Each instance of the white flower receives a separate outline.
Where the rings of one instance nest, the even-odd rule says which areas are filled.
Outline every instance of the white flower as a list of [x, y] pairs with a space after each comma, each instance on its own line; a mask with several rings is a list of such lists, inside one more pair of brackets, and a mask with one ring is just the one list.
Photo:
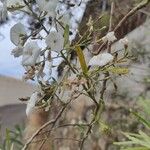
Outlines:
[[70, 25], [70, 18], [71, 20], [69, 13], [70, 12], [66, 10], [65, 5], [62, 5], [60, 2], [57, 6], [56, 10], [57, 14], [56, 18], [58, 21], [63, 23], [65, 28], [66, 24]]
[[66, 13], [62, 15], [57, 15], [57, 17], [55, 17], [59, 20], [58, 21], [63, 23], [64, 27], [67, 25], [70, 25], [70, 15], [67, 13]]
[[4, 1], [0, 0], [0, 22], [6, 21], [7, 15], [7, 0], [2, 0]]
[[120, 38], [119, 42], [124, 45], [128, 45], [129, 41], [128, 41], [127, 37], [125, 37], [121, 39]]
[[15, 24], [11, 29], [10, 32], [10, 38], [13, 44], [14, 43], [16, 46], [21, 45], [22, 45], [23, 39], [22, 41], [23, 36], [27, 35], [26, 34], [26, 31], [24, 25], [20, 23]]
[[36, 102], [39, 100], [39, 93], [38, 92], [34, 92], [31, 96], [27, 104], [26, 111], [26, 115], [29, 116], [31, 114], [35, 107]]
[[59, 52], [63, 49], [64, 42], [64, 38], [63, 38], [62, 34], [56, 31], [51, 31], [46, 38], [45, 41], [48, 47], [52, 49], [50, 50], [53, 50]]
[[19, 46], [15, 48], [11, 51], [11, 55], [14, 55], [14, 57], [18, 57], [22, 55], [23, 53], [23, 47], [21, 46]]
[[104, 66], [113, 60], [114, 57], [109, 53], [103, 53], [98, 55], [97, 55], [91, 58], [88, 65], [91, 66], [100, 66], [100, 67]]
[[36, 2], [41, 10], [42, 11], [46, 11], [47, 12], [49, 16], [54, 17], [56, 16], [56, 9], [58, 2], [58, 0], [36, 0]]
[[23, 50], [22, 65], [25, 66], [34, 66], [40, 54], [40, 50], [41, 50], [38, 45], [36, 41], [32, 41], [28, 42], [25, 46]]
[[64, 25], [63, 27], [60, 23], [56, 22], [55, 25], [55, 29], [56, 27], [57, 32], [62, 33], [60, 34], [64, 35]]
[[108, 32], [107, 35], [102, 38], [103, 41], [105, 42], [109, 41], [107, 42], [114, 42], [116, 39], [117, 41], [117, 39], [114, 32], [112, 31], [113, 32]]

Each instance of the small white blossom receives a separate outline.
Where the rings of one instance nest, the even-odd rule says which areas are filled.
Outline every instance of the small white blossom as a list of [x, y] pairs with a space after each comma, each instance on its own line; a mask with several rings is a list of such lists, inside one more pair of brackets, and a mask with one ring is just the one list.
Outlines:
[[0, 0], [0, 22], [6, 21], [7, 15], [7, 0], [2, 0], [4, 1]]
[[31, 114], [35, 107], [36, 102], [39, 100], [39, 93], [38, 92], [34, 92], [31, 96], [27, 104], [26, 111], [26, 115], [29, 116]]
[[98, 55], [97, 55], [91, 58], [88, 65], [91, 66], [100, 66], [100, 67], [104, 66], [113, 60], [114, 57], [109, 53], [103, 53]]
[[63, 49], [64, 42], [64, 38], [63, 38], [62, 34], [56, 31], [51, 31], [46, 38], [45, 41], [48, 47], [52, 49], [51, 50], [59, 52]]
[[61, 22], [62, 22], [64, 27], [67, 25], [70, 25], [70, 15], [67, 13], [62, 15], [57, 15], [57, 17], [56, 17], [60, 23]]
[[127, 37], [125, 37], [121, 39], [120, 38], [119, 42], [124, 45], [128, 45], [129, 41], [128, 41]]
[[22, 41], [23, 36], [27, 35], [26, 34], [26, 31], [24, 25], [20, 23], [15, 24], [11, 29], [10, 32], [10, 38], [13, 44], [14, 43], [16, 46], [21, 45], [22, 45], [23, 39]]
[[14, 55], [14, 57], [18, 57], [22, 55], [23, 53], [23, 47], [21, 46], [19, 46], [15, 48], [11, 51], [11, 55]]
[[58, 21], [63, 23], [64, 27], [68, 24], [69, 26], [70, 24], [70, 18], [71, 20], [69, 13], [70, 12], [66, 10], [65, 5], [62, 5], [60, 2], [57, 6], [56, 10], [57, 14], [56, 18]]
[[112, 31], [113, 32], [108, 32], [107, 35], [102, 38], [103, 41], [105, 42], [109, 41], [107, 42], [114, 42], [116, 39], [117, 41], [117, 39], [114, 32]]
[[22, 65], [25, 66], [34, 66], [40, 54], [41, 49], [39, 47], [36, 41], [31, 41], [29, 42], [25, 45], [25, 46], [23, 50]]
[[49, 16], [54, 17], [56, 16], [56, 9], [58, 2], [58, 0], [36, 0], [36, 2], [41, 10], [42, 11], [46, 11], [47, 12]]

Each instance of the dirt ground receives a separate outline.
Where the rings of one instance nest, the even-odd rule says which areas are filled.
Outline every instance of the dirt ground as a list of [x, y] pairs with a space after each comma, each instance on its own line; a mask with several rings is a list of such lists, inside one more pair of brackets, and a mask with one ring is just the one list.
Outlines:
[[13, 129], [15, 125], [24, 123], [26, 118], [25, 109], [25, 104], [24, 104], [18, 100], [18, 98], [30, 96], [31, 94], [34, 90], [35, 89], [33, 85], [29, 84], [13, 78], [8, 77], [0, 76], [0, 122], [2, 135], [5, 132], [6, 128]]
[[30, 96], [34, 90], [34, 86], [30, 84], [24, 82], [20, 80], [19, 80], [9, 77], [0, 76], [0, 106], [8, 105], [13, 104], [21, 104], [21, 102], [17, 99], [20, 98]]

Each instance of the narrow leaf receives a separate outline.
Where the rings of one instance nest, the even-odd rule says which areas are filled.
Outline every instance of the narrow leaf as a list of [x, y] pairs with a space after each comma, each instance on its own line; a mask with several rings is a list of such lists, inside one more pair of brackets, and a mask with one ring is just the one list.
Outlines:
[[69, 25], [66, 25], [64, 32], [64, 47], [68, 47], [70, 45], [69, 36]]
[[83, 52], [80, 46], [76, 46], [75, 49], [79, 59], [80, 65], [82, 69], [83, 73], [85, 73], [85, 75], [88, 71], [88, 69], [85, 59]]
[[114, 74], [119, 74], [124, 75], [129, 73], [129, 69], [128, 68], [120, 67], [110, 67], [106, 69], [108, 71]]

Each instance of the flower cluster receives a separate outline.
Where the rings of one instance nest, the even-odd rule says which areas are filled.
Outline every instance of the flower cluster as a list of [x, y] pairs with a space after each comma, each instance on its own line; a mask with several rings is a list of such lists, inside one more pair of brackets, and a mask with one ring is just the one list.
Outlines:
[[[33, 13], [33, 17], [39, 24], [39, 28], [30, 29], [26, 26], [20, 22], [16, 24], [11, 28], [10, 33], [10, 38], [12, 42], [16, 47], [12, 50], [11, 54], [15, 57], [22, 57], [21, 63], [25, 70], [25, 75], [24, 73], [23, 79], [27, 80], [32, 79], [37, 81], [40, 88], [40, 92], [42, 95], [46, 94], [44, 90], [51, 86], [52, 81], [55, 81], [52, 76], [52, 69], [55, 68], [54, 61], [58, 63], [58, 56], [64, 59], [67, 65], [65, 69], [68, 75], [69, 70], [73, 71], [75, 75], [75, 78], [66, 80], [66, 84], [61, 83], [61, 85], [68, 87], [70, 91], [79, 94], [77, 91], [83, 86], [86, 90], [85, 84], [89, 85], [88, 81], [83, 77], [76, 76], [76, 71], [74, 66], [70, 61], [70, 51], [68, 51], [69, 45], [71, 43], [70, 32], [71, 26], [69, 21], [70, 17], [69, 13], [63, 10], [62, 2], [55, 0], [36, 0], [35, 6], [37, 10], [35, 14], [30, 5], [26, 4], [29, 8], [31, 13]], [[105, 52], [91, 58], [88, 64], [90, 66], [96, 66], [103, 67], [110, 63], [114, 60], [114, 56], [110, 53]], [[39, 99], [39, 92], [32, 93], [32, 96], [28, 102], [26, 112], [28, 116], [31, 113], [36, 103]], [[113, 42], [117, 39], [115, 36], [114, 32], [109, 32], [102, 40], [105, 42]], [[82, 50], [79, 48], [77, 56], [79, 54], [81, 69], [88, 68], [85, 60], [83, 55], [82, 57]], [[69, 50], [76, 50], [76, 46], [71, 46]], [[122, 40], [123, 44], [127, 40]], [[67, 1], [71, 6], [74, 5]], [[46, 21], [49, 21], [48, 27]], [[81, 75], [84, 71], [82, 70]], [[64, 93], [63, 89], [61, 92]], [[81, 63], [86, 63], [82, 65]]]
[[[53, 50], [59, 54], [64, 48], [64, 32], [66, 25], [70, 25], [69, 22], [70, 17], [68, 13], [61, 10], [62, 8], [61, 3], [57, 0], [46, 0], [40, 1], [42, 0], [36, 0], [36, 5], [40, 12], [40, 13], [44, 13], [44, 17], [47, 18], [51, 17], [52, 18], [52, 22], [49, 30], [47, 27], [41, 29], [41, 32], [37, 35], [42, 36], [42, 40], [40, 40], [45, 42], [45, 48], [43, 49], [39, 47], [39, 42], [37, 42], [36, 38], [32, 40], [32, 31], [30, 34], [27, 28], [21, 23], [20, 22], [16, 24], [11, 28], [10, 33], [10, 38], [12, 42], [16, 47], [12, 50], [11, 54], [15, 56], [13, 57], [18, 57], [22, 56], [22, 63], [21, 63], [27, 72], [25, 74], [24, 79], [33, 79], [33, 77], [37, 77], [39, 80], [39, 77], [44, 77], [46, 73], [42, 72], [47, 69], [45, 69], [47, 64], [52, 64], [51, 61], [51, 56]], [[42, 35], [44, 30], [45, 32], [46, 30], [46, 34]], [[49, 51], [47, 56], [46, 52]], [[45, 81], [41, 78], [42, 82]]]
[[[30, 80], [28, 79], [34, 80], [35, 78], [37, 82], [45, 86], [50, 84], [51, 82], [50, 78], [51, 79], [53, 63], [55, 61], [54, 56], [57, 52], [57, 56], [61, 56], [61, 51], [62, 53], [65, 48], [65, 37], [66, 27], [67, 29], [67, 33], [68, 35], [68, 30], [71, 28], [70, 23], [70, 12], [64, 9], [63, 6], [62, 2], [58, 0], [36, 0], [33, 8], [31, 8], [25, 3], [21, 0], [22, 1], [15, 0], [12, 4], [10, 0], [9, 2], [9, 7], [14, 9], [23, 7], [23, 5], [27, 8], [29, 9], [24, 10], [32, 13], [32, 9], [37, 10], [34, 15], [33, 18], [36, 16], [35, 19], [41, 26], [41, 28], [37, 29], [30, 29], [26, 26], [20, 22], [15, 24], [10, 30], [10, 37], [11, 41], [15, 46], [15, 47], [11, 52], [11, 54], [15, 57], [22, 57], [22, 59], [21, 63], [25, 70], [25, 72], [23, 78], [25, 80]], [[31, 112], [38, 98], [38, 92], [35, 92], [31, 97], [27, 105], [27, 109], [26, 110], [27, 115]], [[44, 17], [46, 24], [49, 19], [50, 21], [49, 26], [46, 25], [42, 22], [41, 21]], [[29, 5], [32, 3], [30, 2], [29, 1]], [[66, 5], [65, 2], [64, 5]], [[7, 4], [6, 7], [7, 9]], [[68, 38], [67, 41], [69, 40]], [[41, 45], [42, 42], [42, 47]]]

